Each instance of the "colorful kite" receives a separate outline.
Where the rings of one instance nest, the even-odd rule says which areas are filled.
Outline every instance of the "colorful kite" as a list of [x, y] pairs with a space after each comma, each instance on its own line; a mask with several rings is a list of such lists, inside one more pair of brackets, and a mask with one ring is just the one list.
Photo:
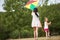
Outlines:
[[25, 6], [27, 8], [32, 10], [37, 7], [38, 7], [39, 3], [38, 5], [39, 1], [40, 0], [31, 0], [28, 2], [27, 3]]

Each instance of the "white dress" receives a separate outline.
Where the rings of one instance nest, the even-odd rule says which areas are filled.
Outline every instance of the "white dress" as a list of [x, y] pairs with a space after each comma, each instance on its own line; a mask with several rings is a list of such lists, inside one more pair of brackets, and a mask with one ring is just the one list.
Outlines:
[[[36, 16], [34, 12], [32, 12], [32, 27], [41, 27], [41, 23], [40, 22], [39, 17]], [[39, 15], [38, 11], [37, 14]]]

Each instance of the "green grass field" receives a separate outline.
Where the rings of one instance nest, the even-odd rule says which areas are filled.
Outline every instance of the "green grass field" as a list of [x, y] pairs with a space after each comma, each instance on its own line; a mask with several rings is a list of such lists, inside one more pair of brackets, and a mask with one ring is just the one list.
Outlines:
[[[60, 40], [60, 36], [52, 36], [50, 37], [49, 37], [46, 39], [46, 37], [39, 37], [38, 40], [55, 40]], [[10, 40], [35, 40], [32, 38], [23, 38], [21, 39], [7, 39]]]

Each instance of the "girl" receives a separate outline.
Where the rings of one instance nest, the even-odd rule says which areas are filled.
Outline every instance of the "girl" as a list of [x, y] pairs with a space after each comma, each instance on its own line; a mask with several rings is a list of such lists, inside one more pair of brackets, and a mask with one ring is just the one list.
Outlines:
[[50, 21], [48, 24], [48, 19], [49, 18], [45, 17], [44, 28], [45, 34], [46, 32], [46, 37], [50, 36], [49, 33], [50, 35], [48, 27], [51, 23]]
[[34, 32], [34, 40], [38, 40], [38, 28], [41, 27], [42, 27], [40, 22], [39, 17], [38, 9], [37, 8], [33, 8], [35, 9], [32, 11], [32, 25]]

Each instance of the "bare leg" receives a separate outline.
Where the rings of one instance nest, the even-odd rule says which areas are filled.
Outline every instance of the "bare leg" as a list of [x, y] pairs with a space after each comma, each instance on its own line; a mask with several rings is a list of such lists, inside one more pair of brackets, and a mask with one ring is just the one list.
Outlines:
[[47, 35], [48, 33], [46, 30], [46, 38], [49, 36]]
[[34, 29], [34, 40], [36, 40], [36, 27], [32, 28]]
[[36, 31], [34, 31], [34, 40], [36, 39]]
[[36, 40], [38, 40], [38, 27], [36, 27]]
[[48, 30], [48, 36], [50, 36], [50, 32]]
[[34, 40], [38, 40], [38, 28], [36, 27], [34, 27]]

